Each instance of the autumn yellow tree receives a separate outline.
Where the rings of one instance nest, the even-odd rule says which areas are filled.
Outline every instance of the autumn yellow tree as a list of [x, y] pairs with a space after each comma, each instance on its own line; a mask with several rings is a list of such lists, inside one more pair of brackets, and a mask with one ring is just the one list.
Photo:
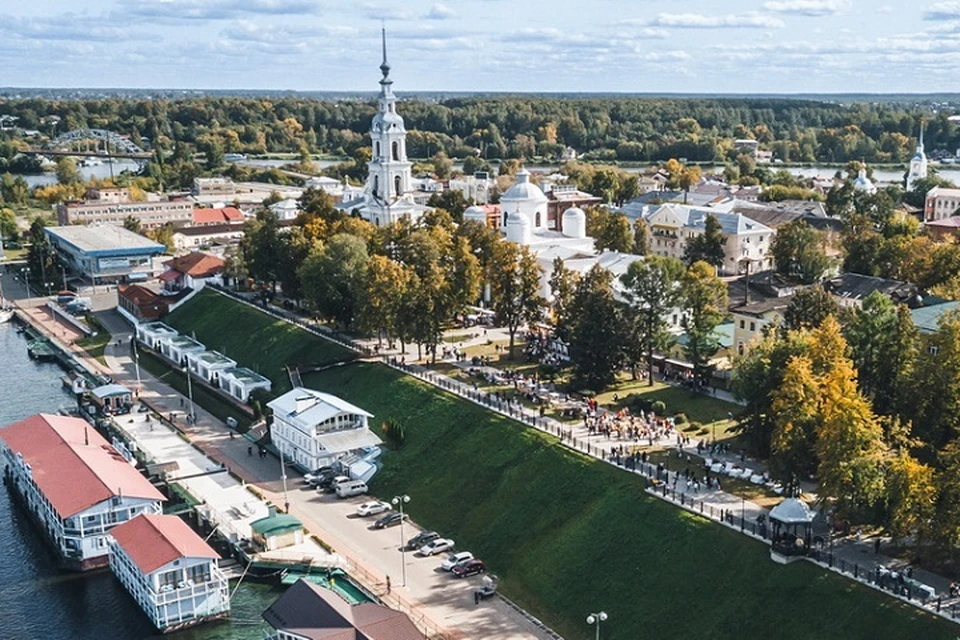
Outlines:
[[813, 448], [819, 410], [820, 385], [813, 371], [810, 359], [805, 356], [794, 356], [788, 361], [781, 386], [773, 394], [772, 407], [775, 425], [772, 437], [771, 449], [773, 456], [771, 460], [771, 472], [784, 483], [787, 495], [798, 494], [799, 479], [814, 471], [815, 463]]
[[932, 468], [918, 461], [905, 450], [901, 450], [889, 460], [887, 472], [887, 530], [894, 540], [901, 540], [911, 535], [916, 536], [918, 542], [923, 538], [928, 524], [934, 513], [935, 501], [937, 493], [934, 481], [934, 472]]

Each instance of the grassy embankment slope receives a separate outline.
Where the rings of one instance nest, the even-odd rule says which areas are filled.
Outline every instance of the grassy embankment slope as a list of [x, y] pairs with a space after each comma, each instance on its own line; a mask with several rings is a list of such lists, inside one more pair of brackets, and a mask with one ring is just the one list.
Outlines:
[[299, 366], [328, 364], [351, 358], [354, 354], [349, 350], [211, 290], [204, 290], [163, 320], [186, 336], [192, 334], [209, 349], [216, 350], [267, 377], [273, 382], [272, 396], [280, 395], [290, 389], [290, 382], [285, 367], [289, 365]]
[[360, 363], [305, 376], [306, 386], [334, 393], [374, 413], [376, 426], [386, 419], [402, 420], [408, 437], [401, 450], [384, 454], [384, 468], [374, 481], [373, 491], [382, 498], [406, 492], [413, 498], [408, 509], [420, 525], [437, 529], [487, 561], [503, 580], [503, 591], [570, 640], [593, 637], [584, 620], [589, 612], [603, 609], [611, 615], [603, 630], [603, 638], [625, 640], [640, 638], [831, 638], [956, 638], [959, 628], [804, 562], [785, 567], [770, 562], [767, 547], [648, 496], [637, 478], [562, 448], [555, 440], [378, 365]]

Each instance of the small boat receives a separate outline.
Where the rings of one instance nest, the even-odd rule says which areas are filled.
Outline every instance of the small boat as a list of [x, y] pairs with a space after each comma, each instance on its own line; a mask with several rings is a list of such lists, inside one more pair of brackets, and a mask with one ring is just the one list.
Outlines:
[[0, 325], [9, 322], [13, 318], [14, 314], [14, 309], [0, 309]]

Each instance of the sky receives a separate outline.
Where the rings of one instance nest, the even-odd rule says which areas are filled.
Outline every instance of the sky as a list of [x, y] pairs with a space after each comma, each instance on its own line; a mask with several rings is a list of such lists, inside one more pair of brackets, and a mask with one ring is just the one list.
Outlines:
[[395, 91], [617, 92], [634, 93], [923, 93], [960, 91], [960, 0], [306, 0], [0, 0], [0, 87], [100, 87], [330, 91], [377, 91], [381, 20], [386, 25]]

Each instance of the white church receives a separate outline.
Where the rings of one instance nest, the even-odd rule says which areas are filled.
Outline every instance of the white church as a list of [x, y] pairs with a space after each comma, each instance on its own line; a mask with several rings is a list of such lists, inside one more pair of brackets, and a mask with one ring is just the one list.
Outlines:
[[379, 83], [381, 88], [378, 100], [378, 111], [371, 123], [372, 158], [368, 164], [368, 179], [363, 189], [355, 198], [347, 199], [348, 193], [338, 208], [349, 212], [358, 211], [361, 217], [378, 226], [387, 225], [405, 219], [415, 222], [429, 207], [414, 200], [414, 187], [411, 172], [412, 163], [408, 160], [406, 150], [406, 132], [403, 119], [396, 111], [397, 99], [392, 90], [393, 81], [389, 78], [390, 68], [387, 59], [385, 29], [383, 35], [383, 61], [380, 67], [383, 76]]
[[923, 123], [921, 120], [920, 133], [916, 151], [910, 162], [910, 166], [908, 175], [906, 179], [906, 190], [913, 190], [918, 180], [928, 177], [928, 161], [925, 153], [924, 144], [924, 132]]

